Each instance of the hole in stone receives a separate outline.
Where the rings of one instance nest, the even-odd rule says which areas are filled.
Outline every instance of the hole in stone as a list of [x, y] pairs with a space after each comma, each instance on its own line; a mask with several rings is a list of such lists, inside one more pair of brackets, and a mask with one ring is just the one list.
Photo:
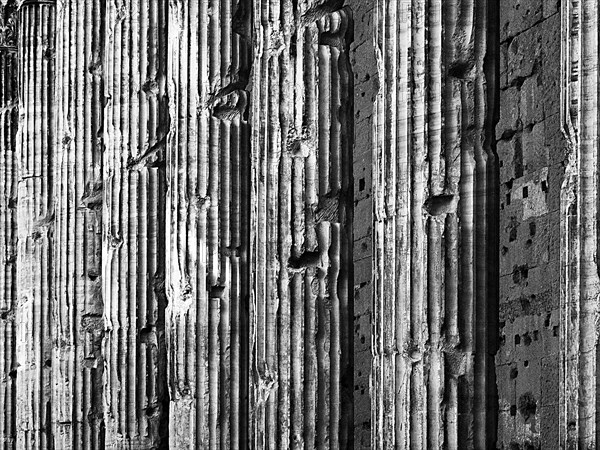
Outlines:
[[531, 222], [529, 225], [529, 232], [531, 237], [535, 236], [536, 232], [536, 224], [535, 222]]
[[361, 95], [361, 97], [365, 97], [365, 92], [362, 92]]
[[499, 167], [501, 167], [502, 169], [503, 165], [503, 160], [500, 160], [499, 163]]
[[526, 360], [524, 362], [524, 367], [528, 367], [529, 366], [529, 362], [530, 361]]
[[47, 359], [44, 364], [46, 368], [47, 367], [51, 367], [51, 360], [49, 359]]
[[526, 186], [524, 187], [523, 188], [523, 198], [528, 198], [528, 187]]
[[539, 330], [534, 330], [533, 335], [533, 339], [534, 341], [538, 341], [539, 339]]
[[517, 230], [515, 226], [513, 229], [512, 227], [509, 233], [509, 242], [515, 241], [517, 238]]
[[530, 239], [528, 239], [525, 243], [525, 248], [529, 248], [532, 244], [532, 240]]
[[147, 341], [150, 337], [151, 333], [153, 332], [154, 328], [152, 325], [148, 325], [140, 329], [140, 340], [145, 341]]
[[515, 284], [519, 284], [522, 280], [524, 280], [528, 278], [528, 267], [526, 266], [514, 266], [512, 275], [513, 281]]
[[548, 189], [547, 182], [546, 180], [542, 180], [541, 184], [541, 188], [543, 192], [547, 192]]
[[365, 337], [366, 336], [361, 336], [361, 340], [360, 338], [362, 344], [364, 344], [366, 340]]
[[359, 181], [359, 191], [363, 191], [365, 188], [365, 180], [366, 179], [362, 178]]
[[458, 62], [451, 65], [448, 71], [448, 75], [456, 78], [463, 79], [467, 76], [466, 75], [470, 68], [470, 65], [467, 63]]
[[516, 335], [515, 335], [514, 339], [515, 345], [520, 345], [520, 335], [518, 334]]
[[518, 408], [521, 415], [527, 420], [532, 416], [536, 414], [537, 403], [534, 397], [530, 391], [520, 396], [518, 403]]
[[518, 370], [516, 368], [512, 368], [510, 372], [510, 377], [511, 379], [515, 379], [518, 375]]
[[528, 332], [526, 333], [525, 333], [523, 337], [525, 346], [529, 346], [531, 344], [532, 340], [532, 339]]
[[549, 327], [551, 318], [551, 314], [547, 314], [545, 320], [544, 325], [545, 327]]
[[509, 193], [507, 194], [506, 195], [506, 205], [509, 206], [511, 202], [511, 194]]
[[516, 266], [513, 270], [512, 276], [513, 280], [513, 283], [517, 284], [520, 283], [521, 279], [521, 275], [520, 271]]
[[503, 246], [501, 250], [502, 255], [506, 255], [507, 254], [509, 249], [505, 246]]
[[554, 326], [553, 329], [553, 336], [557, 337], [559, 334], [559, 326]]

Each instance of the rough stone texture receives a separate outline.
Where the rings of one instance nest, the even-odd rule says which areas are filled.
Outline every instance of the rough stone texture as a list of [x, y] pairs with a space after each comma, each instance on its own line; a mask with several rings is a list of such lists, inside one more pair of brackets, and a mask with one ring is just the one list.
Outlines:
[[546, 432], [558, 426], [559, 403], [558, 399], [560, 299], [561, 220], [559, 209], [567, 152], [559, 124], [560, 75], [560, 17], [555, 2], [526, 1], [500, 3], [500, 45], [507, 50], [500, 63], [500, 120], [496, 129], [497, 146], [500, 168], [500, 299], [499, 307], [500, 345], [496, 360], [499, 407], [498, 448], [553, 448], [558, 441]]
[[370, 375], [371, 371], [372, 275], [373, 264], [372, 185], [373, 106], [377, 92], [377, 70], [375, 50], [373, 40], [374, 12], [373, 5], [368, 1], [351, 1], [347, 3], [354, 13], [354, 38], [349, 51], [354, 74], [354, 214], [355, 218], [354, 225], [354, 449], [371, 448], [372, 423], [371, 416], [371, 392]]

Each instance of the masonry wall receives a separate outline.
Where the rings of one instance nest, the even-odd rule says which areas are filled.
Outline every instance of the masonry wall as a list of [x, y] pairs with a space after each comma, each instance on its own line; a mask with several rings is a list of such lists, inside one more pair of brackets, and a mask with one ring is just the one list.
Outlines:
[[560, 123], [560, 44], [561, 22], [559, 1], [524, 1], [500, 1], [500, 108], [496, 134], [500, 173], [500, 301], [499, 305], [500, 341], [496, 362], [499, 408], [498, 446], [505, 449], [528, 448], [555, 448], [558, 438], [560, 365], [559, 346], [560, 319], [561, 235], [560, 201], [567, 154]]
[[354, 226], [354, 388], [354, 448], [371, 448], [372, 429], [371, 410], [371, 394], [372, 320], [372, 267], [372, 242], [373, 238], [372, 215], [373, 206], [372, 187], [373, 105], [378, 87], [378, 79], [373, 38], [375, 14], [371, 1], [352, 0], [348, 3], [354, 14], [354, 38], [350, 49], [351, 61], [354, 73], [354, 213], [355, 217]]

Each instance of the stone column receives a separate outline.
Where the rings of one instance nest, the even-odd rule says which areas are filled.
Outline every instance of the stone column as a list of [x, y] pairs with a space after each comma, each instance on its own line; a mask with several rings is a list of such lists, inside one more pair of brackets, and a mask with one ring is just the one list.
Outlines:
[[16, 358], [15, 347], [15, 316], [17, 300], [16, 259], [17, 232], [16, 227], [17, 163], [16, 141], [18, 122], [18, 69], [16, 33], [16, 5], [12, 2], [0, 3], [0, 178], [0, 342], [0, 424], [0, 449], [14, 449], [15, 435], [16, 384], [15, 379]]
[[353, 306], [351, 302], [352, 274], [352, 205], [353, 193], [352, 170], [352, 76], [347, 55], [353, 26], [350, 9], [340, 8], [340, 2], [254, 1], [253, 31], [255, 38], [252, 89], [251, 263], [253, 276], [250, 309], [251, 360], [250, 365], [250, 443], [257, 448], [345, 448], [352, 440], [352, 332]]
[[595, 448], [598, 442], [598, 332], [600, 285], [597, 256], [598, 250], [598, 208], [599, 194], [598, 171], [598, 39], [599, 19], [596, 5], [589, 1], [568, 1], [561, 4], [561, 102], [560, 109], [561, 127], [565, 137], [567, 150], [564, 180], [561, 187], [560, 203], [561, 245], [560, 249], [561, 273], [560, 324], [554, 327], [559, 339], [558, 353], [560, 357], [559, 398], [559, 420], [555, 435], [564, 449]]
[[167, 292], [169, 300], [167, 322], [169, 350], [170, 416], [170, 440], [172, 448], [247, 448], [247, 359], [248, 246], [249, 224], [249, 133], [248, 118], [249, 96], [246, 88], [250, 71], [250, 6], [247, 1], [217, 0], [202, 2], [195, 0], [171, 1], [169, 20], [169, 58], [168, 62], [171, 123], [167, 155], [168, 189], [167, 200]]
[[16, 418], [17, 434], [17, 448], [46, 449], [51, 441], [50, 416], [52, 411], [51, 396], [51, 371], [50, 306], [53, 272], [52, 249], [54, 234], [54, 86], [55, 64], [54, 46], [55, 28], [55, 1], [24, 1], [19, 8], [19, 29], [18, 38], [20, 115], [17, 150], [18, 184], [17, 217], [18, 236], [17, 257], [17, 299], [16, 320], [17, 370], [16, 374], [17, 388]]
[[[486, 52], [488, 2], [459, 1], [451, 2], [414, 0], [409, 2], [378, 1], [376, 6], [375, 29], [379, 90], [374, 109], [373, 193], [374, 197], [374, 277], [372, 403], [374, 448], [488, 448], [495, 440], [485, 429], [495, 405], [487, 403], [495, 388], [492, 354], [488, 305], [495, 304], [496, 294], [487, 276], [496, 269], [494, 184], [496, 161], [490, 136], [492, 116], [487, 106], [484, 60]], [[495, 89], [492, 82], [486, 88]]]
[[102, 448], [103, 398], [103, 381], [104, 361], [101, 350], [104, 327], [101, 275], [102, 237], [102, 201], [103, 109], [104, 103], [103, 80], [103, 64], [104, 38], [102, 25], [105, 9], [101, 0], [73, 1], [59, 1], [57, 10], [55, 104], [56, 119], [54, 192], [56, 205], [54, 239], [55, 282], [52, 303], [52, 334], [54, 348], [52, 362], [52, 419], [54, 448], [96, 449]]
[[164, 336], [164, 313], [166, 298], [164, 289], [165, 259], [165, 153], [168, 128], [168, 107], [166, 93], [166, 42], [167, 0], [119, 0], [106, 3], [104, 65], [105, 101], [103, 129], [105, 150], [102, 167], [103, 224], [102, 229], [102, 277], [105, 333], [102, 350], [106, 366], [104, 373], [106, 446], [113, 448], [152, 448], [165, 442], [168, 429], [165, 408], [166, 358]]

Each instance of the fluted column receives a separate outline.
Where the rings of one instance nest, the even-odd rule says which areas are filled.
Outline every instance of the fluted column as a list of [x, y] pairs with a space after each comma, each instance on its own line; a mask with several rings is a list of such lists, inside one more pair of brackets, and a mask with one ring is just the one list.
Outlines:
[[57, 132], [55, 138], [55, 201], [56, 206], [54, 240], [55, 284], [52, 306], [52, 336], [54, 348], [52, 362], [52, 416], [54, 448], [94, 449], [101, 448], [103, 413], [103, 382], [104, 360], [100, 351], [104, 329], [101, 275], [102, 237], [102, 137], [103, 115], [102, 66], [104, 5], [100, 0], [81, 1], [60, 1], [57, 8], [55, 104]]
[[169, 371], [170, 395], [170, 441], [172, 448], [247, 448], [247, 331], [249, 199], [249, 130], [247, 121], [249, 96], [246, 90], [249, 73], [249, 5], [247, 1], [219, 0], [181, 0], [171, 3], [169, 22], [169, 80], [171, 124], [167, 155], [168, 181], [167, 210], [168, 244], [167, 259]]
[[350, 329], [352, 310], [349, 292], [352, 286], [351, 247], [352, 241], [352, 78], [347, 53], [353, 25], [350, 10], [319, 2], [255, 1], [253, 10], [254, 52], [251, 119], [252, 133], [251, 265], [253, 274], [250, 313], [251, 361], [250, 368], [250, 422], [251, 444], [256, 448], [344, 448], [349, 445], [352, 419], [352, 340]]
[[561, 280], [560, 353], [561, 359], [560, 382], [560, 412], [559, 427], [560, 445], [565, 449], [596, 448], [598, 433], [597, 421], [598, 409], [597, 386], [598, 365], [598, 299], [600, 295], [600, 283], [597, 258], [598, 246], [598, 205], [599, 195], [598, 172], [598, 28], [600, 24], [595, 3], [590, 1], [568, 1], [561, 4], [562, 25], [561, 96], [561, 125], [568, 147], [564, 181], [561, 187]]
[[16, 247], [17, 243], [16, 224], [17, 166], [16, 139], [18, 123], [18, 67], [16, 41], [16, 5], [12, 2], [0, 5], [0, 186], [0, 406], [0, 449], [5, 450], [13, 449], [15, 441], [15, 410], [16, 392], [15, 373], [16, 363], [15, 340], [15, 317], [17, 296], [16, 271]]
[[105, 360], [104, 387], [106, 446], [112, 448], [144, 448], [157, 447], [166, 441], [167, 430], [165, 405], [166, 359], [164, 344], [164, 311], [166, 300], [164, 289], [164, 225], [165, 189], [164, 156], [166, 143], [168, 108], [166, 100], [166, 42], [167, 0], [120, 0], [106, 3], [104, 66], [105, 90], [103, 179], [102, 276], [105, 334], [102, 346], [102, 355]]
[[[452, 2], [414, 0], [410, 2], [378, 1], [375, 27], [380, 91], [376, 99], [374, 123], [374, 272], [372, 406], [374, 448], [487, 448], [494, 442], [486, 422], [494, 423], [487, 416], [487, 401], [496, 385], [488, 374], [493, 361], [487, 334], [488, 305], [493, 305], [496, 294], [486, 275], [496, 267], [494, 240], [490, 234], [495, 213], [494, 188], [495, 159], [489, 139], [491, 116], [486, 107], [484, 64], [487, 34], [487, 2], [460, 1]], [[495, 89], [491, 82], [486, 89]]]
[[17, 257], [17, 306], [16, 315], [17, 337], [17, 406], [16, 410], [17, 448], [30, 449], [48, 449], [51, 436], [50, 415], [52, 410], [50, 380], [51, 367], [50, 308], [53, 269], [52, 254], [54, 207], [53, 165], [54, 161], [54, 67], [55, 1], [25, 1], [20, 5], [19, 14], [18, 52], [20, 79], [20, 117], [17, 148], [18, 184], [17, 218], [18, 234]]

